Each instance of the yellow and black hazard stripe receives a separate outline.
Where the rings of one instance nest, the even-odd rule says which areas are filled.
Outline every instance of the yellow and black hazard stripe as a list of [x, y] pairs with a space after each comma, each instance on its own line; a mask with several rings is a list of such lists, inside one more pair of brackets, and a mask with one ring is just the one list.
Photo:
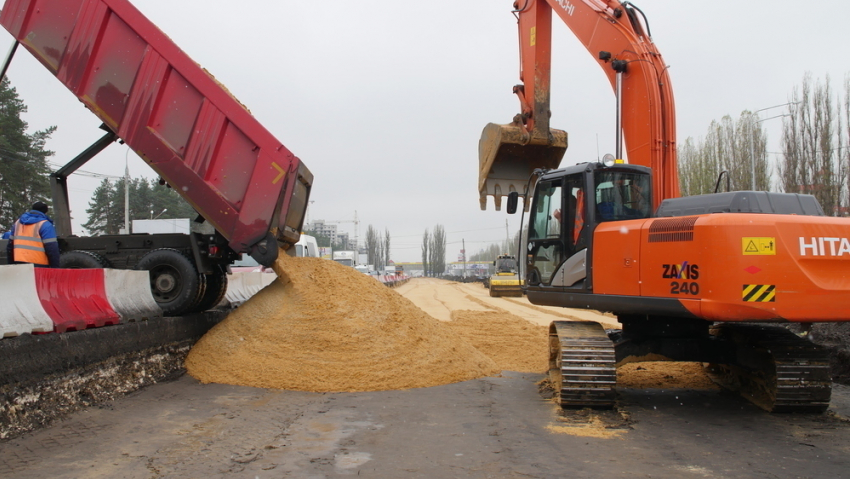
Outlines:
[[775, 302], [775, 293], [776, 285], [743, 285], [742, 296], [742, 300], [746, 302]]

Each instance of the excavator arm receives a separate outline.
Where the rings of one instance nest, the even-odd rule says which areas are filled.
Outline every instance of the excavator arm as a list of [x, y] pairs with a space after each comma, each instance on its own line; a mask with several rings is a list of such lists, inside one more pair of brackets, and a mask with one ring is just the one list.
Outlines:
[[549, 128], [552, 12], [556, 14], [571, 30], [602, 67], [617, 95], [617, 157], [621, 157], [621, 131], [625, 140], [627, 157], [630, 163], [650, 167], [653, 173], [653, 208], [666, 198], [678, 197], [674, 102], [667, 68], [650, 37], [648, 24], [639, 9], [627, 2], [612, 0], [515, 0], [514, 13], [518, 19], [521, 60], [520, 84], [513, 87], [520, 100], [521, 110], [508, 125], [488, 124], [484, 129], [479, 145], [479, 191], [482, 210], [486, 209], [486, 196], [494, 196], [496, 209], [500, 209], [502, 196], [514, 191], [524, 195], [527, 181], [535, 168], [557, 168], [567, 147], [567, 132]]

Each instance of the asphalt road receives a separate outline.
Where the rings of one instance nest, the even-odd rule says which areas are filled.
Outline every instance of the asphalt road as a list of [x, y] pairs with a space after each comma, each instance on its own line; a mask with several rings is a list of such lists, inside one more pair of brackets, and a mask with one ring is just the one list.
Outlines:
[[[770, 415], [729, 393], [715, 390], [622, 390], [617, 412], [562, 412], [538, 393], [536, 383], [542, 376], [506, 372], [501, 376], [425, 389], [366, 393], [319, 394], [218, 385], [202, 385], [190, 377], [155, 385], [103, 407], [80, 412], [53, 426], [0, 445], [0, 476], [20, 478], [71, 477], [179, 478], [194, 477], [322, 478], [355, 475], [378, 478], [491, 477], [643, 477], [647, 478], [850, 477], [850, 423], [836, 415]], [[835, 395], [838, 410], [848, 411], [850, 388], [838, 386]], [[606, 432], [611, 437], [582, 437], [583, 424], [595, 435]]]
[[[503, 477], [544, 478], [568, 477], [717, 478], [850, 478], [850, 416], [850, 387], [835, 385], [831, 410], [826, 415], [771, 415], [730, 392], [713, 389], [619, 389], [616, 411], [562, 411], [538, 389], [541, 374], [505, 372], [500, 376], [424, 389], [359, 393], [308, 393], [211, 384], [205, 386], [188, 376], [151, 386], [99, 408], [78, 412], [52, 426], [0, 444], [0, 477], [21, 478], [66, 477], [182, 478], [186, 477], [315, 478], [354, 476], [381, 478]], [[432, 309], [463, 307], [466, 296], [480, 299], [473, 286], [441, 285], [430, 291], [423, 282], [407, 287], [432, 301]], [[517, 313], [530, 308], [511, 299], [485, 298]], [[573, 314], [557, 309], [552, 314]]]

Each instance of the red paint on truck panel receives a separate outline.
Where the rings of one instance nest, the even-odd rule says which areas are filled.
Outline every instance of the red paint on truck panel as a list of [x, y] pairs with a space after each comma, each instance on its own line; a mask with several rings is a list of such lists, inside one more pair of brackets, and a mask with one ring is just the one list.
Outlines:
[[[279, 222], [273, 215], [280, 204], [280, 218], [295, 218], [293, 230], [300, 229], [306, 197], [295, 203], [302, 211], [288, 212], [294, 180], [291, 176], [299, 169], [300, 161], [269, 132], [227, 91], [126, 0], [6, 0], [0, 19], [0, 23], [50, 70], [70, 90], [230, 241], [230, 245], [238, 252], [245, 252]], [[288, 172], [285, 178], [273, 182], [280, 170]]]

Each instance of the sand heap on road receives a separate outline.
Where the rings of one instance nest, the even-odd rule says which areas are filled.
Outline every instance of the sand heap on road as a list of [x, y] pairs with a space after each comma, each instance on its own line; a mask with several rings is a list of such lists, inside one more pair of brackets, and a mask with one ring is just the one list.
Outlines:
[[435, 386], [497, 374], [501, 371], [492, 360], [453, 333], [445, 324], [429, 316], [405, 298], [368, 276], [335, 262], [317, 258], [292, 258], [282, 252], [274, 268], [279, 278], [236, 310], [199, 340], [185, 360], [190, 375], [203, 382], [320, 392], [349, 391], [371, 391]]
[[494, 360], [501, 370], [542, 373], [548, 371], [548, 327], [537, 325], [503, 310], [497, 311], [484, 311], [456, 310], [451, 313], [452, 321], [444, 323], [465, 340]]

